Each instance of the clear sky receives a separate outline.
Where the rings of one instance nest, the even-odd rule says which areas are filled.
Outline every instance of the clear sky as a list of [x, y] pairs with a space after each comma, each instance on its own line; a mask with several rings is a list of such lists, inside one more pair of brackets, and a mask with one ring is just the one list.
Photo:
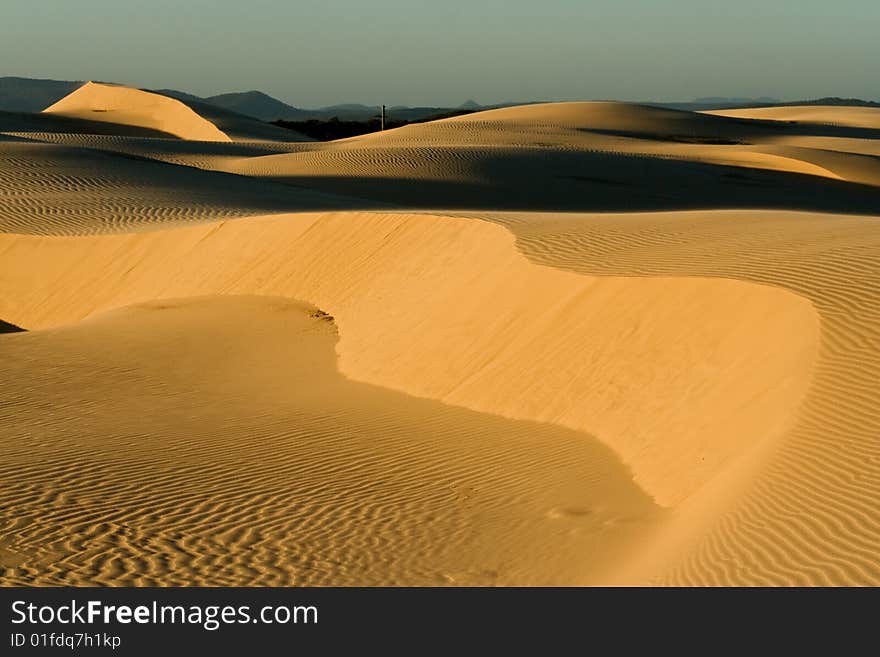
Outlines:
[[294, 105], [309, 107], [345, 102], [454, 106], [471, 97], [479, 102], [582, 99], [685, 100], [705, 96], [766, 96], [794, 99], [836, 95], [880, 100], [880, 0], [403, 0], [0, 0], [0, 75], [115, 81], [148, 88], [173, 88], [201, 95], [257, 88]]

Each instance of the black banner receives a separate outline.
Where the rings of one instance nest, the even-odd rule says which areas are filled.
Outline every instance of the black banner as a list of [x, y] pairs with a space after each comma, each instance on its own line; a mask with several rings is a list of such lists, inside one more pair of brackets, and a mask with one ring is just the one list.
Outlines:
[[872, 626], [879, 596], [876, 589], [566, 589], [262, 588], [258, 589], [180, 588], [1, 588], [3, 631], [1, 655], [70, 654], [248, 654], [294, 654], [308, 649], [331, 655], [343, 650], [420, 654], [440, 649], [468, 655], [477, 648], [533, 650], [543, 654], [567, 653], [580, 644], [579, 653], [597, 650], [597, 641], [615, 641], [620, 651], [650, 641], [658, 647], [686, 645], [697, 637], [712, 635], [725, 646], [746, 636], [783, 638], [787, 645], [817, 638], [817, 631], [842, 625], [838, 647]]

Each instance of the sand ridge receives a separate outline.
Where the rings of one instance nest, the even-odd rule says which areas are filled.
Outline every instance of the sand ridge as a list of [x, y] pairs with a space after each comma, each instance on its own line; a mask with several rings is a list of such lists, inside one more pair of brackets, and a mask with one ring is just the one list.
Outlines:
[[182, 139], [213, 142], [246, 141], [309, 141], [306, 137], [296, 132], [283, 129], [204, 103], [182, 101], [159, 93], [115, 84], [88, 82], [83, 86], [44, 110], [44, 114], [71, 119], [130, 126], [162, 132]]
[[119, 85], [88, 82], [77, 90], [45, 109], [45, 113], [69, 117], [131, 125], [157, 130], [174, 135], [180, 138], [207, 141], [231, 141], [231, 138], [209, 121], [203, 118], [176, 99], [145, 91]]
[[[177, 166], [139, 156], [87, 147], [69, 146], [20, 138], [0, 137], [0, 231], [40, 234], [77, 234], [154, 229], [162, 226], [285, 211], [292, 209], [339, 209], [351, 206], [351, 200], [311, 190], [246, 179], [238, 176], [186, 166]], [[367, 207], [377, 205], [369, 202], [357, 202]]]
[[[808, 386], [818, 331], [810, 303], [774, 288], [698, 279], [595, 279], [531, 265], [516, 252], [509, 232], [487, 223], [422, 215], [359, 215], [343, 214], [267, 218], [158, 233], [70, 239], [0, 238], [5, 277], [18, 295], [0, 308], [0, 313], [33, 329], [74, 322], [98, 311], [160, 297], [224, 293], [278, 295], [307, 299], [328, 310], [340, 325], [340, 369], [352, 379], [511, 418], [543, 421], [594, 434], [621, 453], [639, 483], [662, 505], [675, 505], [699, 489], [744, 448], [741, 434], [774, 436], [783, 430]], [[36, 243], [54, 267], [36, 278], [22, 269]], [[139, 263], [132, 268], [120, 254], [136, 250]], [[68, 286], [84, 291], [69, 302]], [[424, 367], [431, 362], [445, 362], [443, 371]], [[83, 252], [90, 253], [87, 267], [77, 266]], [[700, 438], [708, 431], [714, 436], [711, 445]], [[393, 326], [394, 340], [387, 340], [388, 322]], [[696, 367], [688, 353], [701, 355]], [[184, 262], [174, 252], [189, 254]], [[761, 401], [751, 399], [761, 389]]]

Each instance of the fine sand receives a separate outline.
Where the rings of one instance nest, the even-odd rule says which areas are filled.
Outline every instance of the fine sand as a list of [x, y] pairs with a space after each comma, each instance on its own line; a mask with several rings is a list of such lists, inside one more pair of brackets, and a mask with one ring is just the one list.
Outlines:
[[[87, 85], [51, 108], [65, 124], [0, 116], [0, 355], [7, 369], [0, 385], [0, 448], [4, 485], [0, 497], [0, 577], [7, 584], [724, 584], [880, 584], [880, 451], [880, 171], [873, 153], [880, 111], [798, 114], [717, 116], [610, 103], [563, 103], [496, 110], [324, 144], [210, 137], [209, 120], [121, 86]], [[167, 134], [89, 132], [99, 99], [110, 123]]]

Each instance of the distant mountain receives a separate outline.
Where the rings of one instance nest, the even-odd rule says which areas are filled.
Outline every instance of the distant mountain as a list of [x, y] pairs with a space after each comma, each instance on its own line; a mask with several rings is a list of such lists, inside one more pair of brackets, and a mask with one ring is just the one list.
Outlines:
[[177, 99], [186, 102], [204, 102], [204, 99], [198, 96], [192, 94], [171, 89], [161, 89], [157, 90], [151, 90], [157, 93]]
[[477, 110], [481, 109], [483, 107], [473, 99], [470, 99], [465, 101], [465, 102], [458, 106], [458, 109]]
[[33, 79], [17, 77], [0, 77], [0, 110], [14, 112], [39, 112], [71, 93], [85, 83], [81, 81], [63, 81], [43, 79]]
[[851, 106], [874, 107], [880, 107], [880, 102], [869, 101], [853, 98], [826, 97], [817, 99], [777, 103], [781, 106], [810, 105], [833, 106]]
[[355, 103], [349, 103], [345, 104], [338, 104], [319, 108], [324, 111], [341, 111], [348, 112], [357, 111], [361, 112], [368, 111], [376, 111], [378, 106], [373, 106]]
[[772, 97], [763, 96], [754, 98], [742, 97], [708, 97], [698, 98], [691, 102], [698, 105], [709, 104], [715, 105], [719, 104], [740, 105], [772, 105], [779, 104], [783, 101]]
[[253, 117], [265, 121], [282, 120], [293, 120], [302, 119], [306, 113], [298, 108], [291, 106], [260, 91], [252, 90], [253, 91], [228, 93], [203, 98], [203, 102], [241, 114]]

